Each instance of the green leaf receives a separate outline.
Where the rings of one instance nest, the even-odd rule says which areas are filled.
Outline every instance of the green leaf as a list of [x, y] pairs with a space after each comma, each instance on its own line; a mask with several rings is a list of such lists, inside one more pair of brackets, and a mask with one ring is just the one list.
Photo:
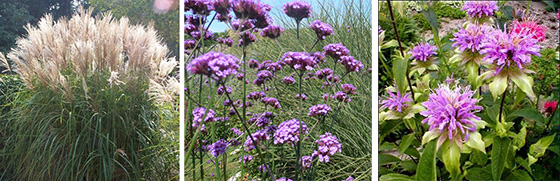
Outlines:
[[476, 149], [484, 153], [486, 153], [485, 146], [484, 142], [482, 141], [482, 137], [480, 133], [476, 132], [475, 132], [471, 134], [470, 135], [468, 140], [465, 144], [469, 147]]
[[417, 167], [418, 168], [416, 163], [412, 160], [405, 160], [407, 161], [402, 161], [400, 164], [400, 165], [403, 169], [403, 171], [416, 171]]
[[385, 43], [381, 46], [381, 49], [384, 49], [392, 47], [398, 46], [398, 42], [395, 40], [391, 40]]
[[412, 181], [415, 179], [413, 179], [409, 176], [401, 174], [396, 173], [392, 173], [390, 174], [382, 175], [379, 179], [379, 180], [384, 181]]
[[413, 133], [410, 134], [404, 136], [399, 144], [398, 152], [401, 154], [404, 153], [405, 150], [410, 147], [415, 138]]
[[532, 77], [529, 76], [523, 73], [519, 73], [519, 74], [512, 76], [510, 76], [512, 81], [524, 92], [529, 96], [529, 98], [533, 99], [536, 97], [534, 92], [533, 91], [532, 87], [534, 83]]
[[473, 150], [473, 151], [470, 155], [470, 161], [477, 165], [484, 166], [486, 163], [488, 159], [488, 158], [487, 154], [484, 153], [477, 150]]
[[520, 164], [524, 168], [532, 174], [532, 170], [530, 166], [527, 161], [520, 157], [516, 157], [515, 159], [516, 163]]
[[401, 161], [400, 159], [392, 155], [384, 154], [379, 154], [378, 162], [380, 166], [383, 165], [396, 162]]
[[545, 152], [548, 147], [553, 141], [556, 134], [555, 132], [555, 134], [548, 136], [542, 138], [534, 144], [530, 146], [529, 153], [532, 156], [536, 159], [537, 159], [544, 155]]
[[411, 156], [418, 158], [420, 157], [420, 155], [417, 149], [413, 147], [409, 147], [404, 153]]
[[492, 174], [486, 169], [476, 167], [474, 168], [468, 169], [466, 172], [466, 177], [468, 180], [477, 181], [487, 180], [491, 180], [492, 176]]
[[473, 88], [477, 88], [476, 86], [478, 74], [478, 68], [479, 66], [473, 61], [469, 61], [465, 66], [466, 69], [468, 74], [467, 78], [469, 82], [470, 82], [473, 87]]
[[400, 93], [403, 94], [406, 92], [407, 88], [407, 83], [406, 74], [408, 67], [408, 65], [409, 61], [404, 58], [398, 57], [394, 57], [393, 65], [392, 69], [394, 76], [395, 81], [397, 86]]
[[507, 120], [510, 121], [518, 117], [522, 117], [526, 119], [538, 121], [536, 123], [543, 124], [545, 119], [544, 118], [543, 116], [537, 109], [533, 108], [525, 108], [523, 109], [517, 110], [510, 113], [508, 113]]
[[420, 158], [417, 170], [416, 176], [416, 180], [425, 181], [433, 181], [437, 179], [436, 155], [437, 151], [436, 150], [436, 140], [431, 140], [427, 145], [423, 152], [422, 156]]
[[425, 133], [424, 134], [422, 140], [422, 145], [423, 145], [440, 136], [442, 134], [438, 131], [436, 130], [432, 130], [430, 131], [429, 131]]
[[450, 175], [455, 181], [461, 173], [460, 168], [460, 160], [461, 152], [459, 147], [454, 142], [447, 140], [446, 140], [441, 147], [442, 151], [442, 160], [444, 164], [446, 169], [450, 174]]
[[519, 90], [517, 90], [516, 93], [515, 98], [514, 105], [519, 105], [521, 102], [526, 96], [526, 95], [523, 91]]
[[503, 172], [506, 160], [508, 154], [509, 148], [511, 145], [511, 141], [508, 137], [501, 138], [497, 136], [493, 138], [493, 144], [491, 154], [491, 171], [493, 180], [496, 181], [501, 179], [502, 172]]
[[437, 31], [438, 33], [439, 29], [438, 19], [432, 6], [429, 6], [427, 10], [422, 12], [425, 17], [428, 21], [428, 22], [433, 29], [434, 29], [436, 33]]
[[558, 155], [560, 155], [560, 146], [556, 145], [557, 146], [552, 146], [548, 147], [548, 151], [549, 150], [557, 154]]
[[498, 117], [499, 111], [499, 107], [501, 107], [497, 104], [496, 104], [491, 107], [487, 108], [486, 111], [487, 114], [490, 119], [490, 120], [487, 121], [493, 125], [496, 125]]
[[527, 134], [526, 126], [523, 126], [520, 131], [515, 137], [513, 141], [515, 146], [517, 147], [517, 151], [525, 145], [526, 134]]
[[518, 169], [508, 176], [505, 180], [510, 180], [527, 181], [531, 181], [533, 180], [531, 176], [525, 171], [524, 170], [520, 170]]
[[503, 76], [497, 75], [499, 76], [494, 77], [494, 79], [489, 85], [489, 89], [493, 97], [495, 101], [499, 95], [500, 97], [506, 89], [508, 84], [507, 83], [507, 76]]

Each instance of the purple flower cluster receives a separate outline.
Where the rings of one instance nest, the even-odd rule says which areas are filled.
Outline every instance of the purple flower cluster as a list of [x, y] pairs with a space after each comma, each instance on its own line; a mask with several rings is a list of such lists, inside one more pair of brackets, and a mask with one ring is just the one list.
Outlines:
[[342, 84], [341, 86], [343, 91], [348, 94], [356, 94], [355, 90], [357, 89], [351, 84]]
[[231, 94], [232, 92], [232, 88], [228, 86], [227, 85], [224, 89], [224, 86], [220, 86], [217, 90], [217, 94], [219, 95], [223, 95], [224, 93]]
[[264, 146], [261, 143], [270, 139], [270, 137], [265, 130], [260, 130], [251, 134], [251, 135], [255, 140], [256, 144], [253, 142], [249, 136], [247, 136], [244, 146], [245, 151], [250, 151], [256, 148], [255, 145]]
[[314, 20], [310, 25], [311, 29], [314, 30], [317, 35], [318, 40], [324, 40], [326, 37], [327, 36], [334, 34], [333, 29], [329, 24], [321, 22], [320, 20]]
[[243, 132], [236, 128], [231, 128], [230, 130], [236, 134], [237, 135], [242, 135], [243, 133]]
[[314, 57], [315, 57], [317, 63], [324, 63], [325, 61], [324, 62], [325, 54], [322, 52], [316, 52], [311, 55]]
[[261, 128], [266, 126], [271, 123], [270, 119], [266, 117], [258, 116], [260, 117], [257, 117], [256, 124], [258, 127], [262, 127]]
[[246, 19], [250, 20], [258, 28], [263, 28], [267, 26], [271, 22], [271, 18], [269, 17], [268, 12], [272, 9], [269, 5], [251, 0], [234, 0], [231, 4], [232, 9], [236, 17], [241, 20]]
[[253, 92], [249, 93], [247, 96], [246, 95], [247, 99], [253, 100], [256, 100], [261, 99], [261, 98], [266, 96], [267, 95], [263, 92]]
[[256, 60], [254, 59], [250, 59], [248, 62], [249, 68], [256, 68], [260, 67], [260, 63]]
[[468, 1], [464, 3], [462, 10], [466, 11], [466, 13], [470, 16], [474, 18], [480, 18], [492, 16], [495, 13], [493, 12], [499, 9], [497, 5], [497, 2], [493, 1]]
[[240, 157], [240, 162], [242, 159], [243, 163], [247, 163], [251, 161], [253, 158], [253, 156], [249, 155], [245, 155], [242, 157]]
[[345, 93], [345, 92], [340, 91], [336, 92], [334, 98], [339, 101], [347, 102], [347, 103], [351, 101], [350, 97]]
[[[202, 122], [203, 118], [204, 118], [204, 121], [205, 122], [211, 122], [215, 121], [215, 113], [214, 111], [210, 109], [206, 115], [205, 119], [204, 117], [206, 110], [206, 109], [202, 107], [198, 107], [194, 109], [192, 113], [193, 115], [193, 121], [192, 125], [194, 128], [198, 128], [198, 127], [203, 121]], [[202, 124], [203, 129], [204, 128], [204, 124]]]
[[498, 30], [493, 30], [483, 41], [481, 45], [481, 49], [480, 53], [484, 55], [483, 61], [496, 65], [496, 75], [502, 70], [504, 66], [510, 67], [512, 63], [515, 63], [519, 69], [523, 69], [523, 67], [531, 63], [531, 55], [535, 55], [540, 56], [539, 49], [540, 51], [540, 47], [537, 43], [537, 40], [533, 38], [531, 34], [522, 32], [518, 34], [508, 34], [505, 32]]
[[480, 46], [482, 41], [489, 32], [490, 34], [491, 28], [488, 26], [484, 25], [468, 24], [466, 29], [461, 29], [453, 35], [456, 38], [450, 39], [455, 42], [452, 46], [459, 48], [457, 49], [461, 51], [470, 50], [473, 52], [476, 52], [480, 50]]
[[309, 107], [309, 111], [308, 115], [312, 117], [321, 116], [326, 116], [329, 111], [331, 111], [331, 109], [328, 105], [324, 104], [319, 104], [315, 105], [310, 108]]
[[266, 37], [268, 38], [275, 39], [282, 35], [282, 34], [284, 30], [281, 26], [277, 25], [269, 25], [262, 30], [260, 34], [262, 37]]
[[213, 75], [215, 78], [220, 79], [228, 77], [226, 76], [237, 74], [237, 70], [239, 67], [239, 62], [240, 62], [237, 58], [232, 55], [224, 55], [224, 53], [211, 51], [198, 57], [194, 59], [188, 64], [186, 69], [195, 74], [200, 74], [209, 76]]
[[255, 35], [250, 31], [246, 31], [241, 33], [240, 34], [241, 39], [239, 41], [238, 46], [247, 46], [253, 42], [256, 42], [257, 40]]
[[311, 162], [312, 164], [313, 157], [311, 156], [303, 156], [302, 158], [301, 156], [300, 162], [301, 166], [305, 169], [310, 169], [312, 167]]
[[185, 11], [187, 11], [192, 10], [193, 14], [204, 15], [206, 16], [209, 15], [210, 11], [214, 10], [214, 7], [211, 0], [185, 0], [184, 3]]
[[297, 99], [308, 100], [308, 97], [304, 94], [298, 94], [294, 97]]
[[[189, 39], [184, 41], [184, 45], [185, 49], [194, 49], [196, 45], [197, 42], [196, 41], [192, 39]], [[200, 48], [200, 44], [199, 46], [196, 47], [199, 48]]]
[[221, 38], [221, 37], [217, 39], [217, 42], [221, 44], [223, 44], [229, 47], [231, 47], [233, 45], [234, 41], [230, 38]]
[[318, 156], [320, 162], [329, 162], [329, 158], [337, 152], [341, 152], [341, 145], [338, 140], [336, 136], [334, 136], [330, 133], [324, 133], [326, 134], [320, 136], [320, 139], [315, 141], [318, 145], [318, 150], [315, 150], [312, 155], [314, 156]]
[[270, 97], [262, 97], [261, 99], [261, 103], [262, 101], [265, 105], [269, 105], [272, 106], [277, 109], [281, 107], [280, 103], [279, 102], [276, 98]]
[[304, 18], [308, 18], [312, 16], [311, 6], [309, 3], [295, 0], [297, 1], [287, 2], [283, 7], [283, 11], [287, 16], [295, 19], [298, 23]]
[[428, 100], [421, 104], [427, 109], [419, 114], [426, 117], [422, 122], [423, 124], [428, 123], [430, 126], [430, 131], [437, 129], [442, 133], [447, 132], [448, 137], [451, 141], [454, 138], [461, 139], [460, 135], [464, 135], [464, 141], [468, 141], [469, 132], [476, 132], [476, 125], [474, 121], [478, 121], [481, 119], [473, 113], [479, 112], [483, 107], [475, 105], [479, 100], [472, 98], [474, 92], [467, 87], [462, 90], [460, 86], [452, 90], [446, 85], [440, 85], [440, 87], [434, 92], [430, 94]]
[[[285, 64], [288, 65], [295, 70], [300, 70], [301, 72], [302, 73], [307, 70], [308, 71], [313, 70], [313, 69], [316, 65], [315, 58], [309, 55], [308, 53], [304, 52], [288, 52], [283, 55], [282, 59]], [[304, 75], [303, 74], [299, 74], [302, 75]]]
[[278, 71], [282, 70], [282, 64], [281, 66], [279, 62], [274, 62], [271, 60], [268, 60], [264, 61], [259, 65], [258, 70], [268, 70], [274, 73]]
[[332, 70], [328, 68], [323, 68], [325, 69], [318, 70], [315, 74], [318, 79], [322, 79], [333, 74], [333, 70]]
[[288, 77], [284, 77], [282, 81], [283, 83], [287, 85], [292, 84], [293, 84], [295, 83], [295, 79], [291, 76], [286, 76]]
[[294, 180], [287, 178], [283, 177], [276, 180], [277, 181], [292, 181]]
[[337, 59], [338, 59], [342, 56], [349, 55], [350, 51], [341, 43], [334, 43], [326, 45], [324, 48], [325, 54], [331, 57], [336, 60]]
[[423, 44], [419, 43], [411, 50], [410, 50], [409, 54], [412, 54], [411, 59], [416, 59], [414, 60], [425, 62], [431, 59], [432, 55], [436, 55], [438, 53], [436, 52], [437, 48], [436, 47], [429, 44], [430, 43], [427, 43]]
[[350, 56], [341, 56], [339, 62], [344, 66], [345, 66], [347, 72], [358, 72], [363, 69], [363, 64], [359, 61], [354, 59], [354, 57]]
[[395, 92], [398, 94], [394, 95], [391, 91], [387, 90], [387, 92], [390, 97], [386, 96], [382, 96], [381, 108], [389, 108], [387, 109], [398, 111], [396, 112], [402, 113], [403, 109], [409, 107], [409, 103], [413, 101], [410, 97], [411, 95], [412, 94], [408, 93], [401, 97], [401, 93], [399, 91]]
[[257, 73], [257, 78], [253, 81], [253, 85], [254, 84], [258, 86], [262, 85], [262, 84], [266, 82], [264, 81], [271, 80], [274, 76], [270, 71], [266, 70], [262, 70]]
[[209, 154], [215, 157], [216, 158], [220, 155], [224, 154], [227, 149], [229, 145], [229, 143], [222, 139], [221, 139], [208, 146], [207, 149], [209, 150]]
[[[274, 144], [295, 143], [299, 141], [299, 137], [300, 133], [299, 131], [300, 127], [300, 121], [297, 119], [293, 119], [291, 120], [287, 120], [283, 122], [278, 125], [278, 128], [274, 134]], [[301, 126], [304, 134], [308, 134], [308, 129], [306, 124], [304, 123], [306, 122], [301, 121], [302, 125]]]

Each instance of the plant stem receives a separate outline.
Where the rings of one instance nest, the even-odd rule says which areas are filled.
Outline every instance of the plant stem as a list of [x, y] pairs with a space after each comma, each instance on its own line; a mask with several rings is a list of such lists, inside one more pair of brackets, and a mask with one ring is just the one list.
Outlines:
[[[403, 58], [405, 57], [404, 51], [402, 46], [401, 43], [398, 32], [392, 9], [391, 2], [391, 0], [387, 0], [388, 4], [388, 7], [391, 19], [395, 33], [396, 37], [399, 47], [399, 49]], [[412, 84], [409, 77], [408, 70], [408, 66], [405, 68], [407, 69], [406, 74], [408, 84], [411, 92], [412, 98], [414, 100], [415, 100], [414, 91], [412, 87]]]
[[299, 34], [299, 29], [300, 21], [296, 21], [296, 25], [297, 37], [298, 41], [300, 39]]
[[[202, 137], [203, 136], [199, 137], [199, 145], [200, 149], [199, 152], [200, 158], [199, 162], [200, 164], [200, 168], [201, 180], [204, 180], [204, 176], [203, 161], [203, 157], [204, 157], [202, 149]], [[201, 103], [202, 97], [202, 89], [203, 75], [200, 75], [199, 92], [199, 101], [197, 102]], [[202, 122], [204, 121], [201, 121], [200, 125], [199, 126], [201, 130]], [[203, 105], [198, 105], [199, 107]], [[208, 109], [205, 111], [208, 112]]]
[[309, 51], [312, 51], [315, 46], [317, 45], [320, 40], [321, 39], [317, 39], [317, 40], [314, 44], [310, 49]]
[[[479, 94], [479, 96], [482, 97], [481, 93], [482, 91], [481, 90], [481, 86], [478, 87], [479, 92], [478, 90]], [[478, 76], [480, 76], [481, 72], [481, 68], [479, 64], [478, 71]]]
[[[246, 47], [244, 44], [242, 52], [243, 53], [242, 57], [243, 67], [243, 72], [244, 76], [242, 80], [241, 80], [243, 83], [243, 98], [242, 96], [243, 101], [242, 106], [243, 104], [243, 119], [240, 118], [240, 121], [244, 124], [245, 124], [246, 116], [245, 117], [246, 108], [245, 104], [246, 96], [246, 86], [245, 77], [247, 76], [246, 73], [246, 64], [245, 60], [246, 52]], [[245, 165], [246, 165], [244, 161], [242, 161], [242, 178], [245, 174]], [[246, 131], [252, 138], [251, 134], [247, 128]], [[245, 156], [245, 152], [243, 148], [243, 157], [244, 157]], [[232, 101], [234, 101], [230, 99], [230, 103]], [[225, 86], [225, 82], [224, 84], [224, 88]], [[253, 143], [255, 143], [254, 140]], [[232, 107], [234, 107], [233, 105]], [[226, 94], [227, 96], [227, 93]]]
[[502, 123], [502, 116], [503, 108], [507, 92], [507, 87], [506, 85], [506, 90], [504, 92], [502, 96], [502, 99], [500, 105], [499, 113], [498, 122]]
[[297, 143], [298, 150], [297, 148], [296, 151], [296, 163], [299, 163], [297, 164], [296, 175], [296, 180], [299, 180], [299, 175], [301, 171], [301, 165], [299, 164], [301, 149], [301, 142], [303, 137], [302, 122], [302, 98], [302, 81], [303, 73], [298, 73], [299, 77], [299, 95], [300, 97], [298, 102], [299, 122], [299, 139]]

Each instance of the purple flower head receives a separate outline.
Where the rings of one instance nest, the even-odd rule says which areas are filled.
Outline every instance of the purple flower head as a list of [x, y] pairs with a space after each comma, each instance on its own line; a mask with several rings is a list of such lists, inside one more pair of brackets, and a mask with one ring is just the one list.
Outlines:
[[278, 100], [276, 98], [270, 97], [265, 97], [261, 98], [261, 103], [262, 101], [265, 105], [269, 105], [272, 106], [277, 109], [281, 107], [281, 105], [280, 105]]
[[259, 166], [258, 165], [257, 170], [261, 172], [265, 172], [269, 169], [269, 165], [268, 164], [264, 165], [266, 164], [263, 164]]
[[442, 83], [435, 92], [431, 93], [427, 101], [421, 104], [427, 109], [419, 114], [426, 117], [422, 122], [423, 124], [427, 123], [430, 127], [430, 131], [437, 129], [442, 133], [447, 132], [449, 139], [460, 139], [464, 135], [464, 141], [468, 141], [469, 132], [475, 132], [477, 127], [474, 121], [478, 121], [481, 119], [474, 114], [478, 112], [484, 108], [475, 104], [479, 101], [476, 99], [472, 98], [474, 92], [467, 87], [463, 89], [460, 87], [456, 87], [452, 90], [446, 85]]
[[346, 179], [342, 181], [353, 181], [354, 179], [354, 178], [350, 176]]
[[333, 99], [333, 95], [332, 97], [330, 94], [326, 93], [324, 94], [323, 94], [322, 98], [324, 99], [322, 100], [329, 101]]
[[[208, 30], [204, 30], [202, 31], [204, 34], [204, 40], [212, 40], [214, 39], [214, 35], [212, 31]], [[201, 37], [201, 31], [193, 31], [189, 34], [193, 37], [193, 39], [199, 40]]]
[[533, 38], [531, 34], [522, 32], [513, 34], [508, 34], [499, 30], [495, 30], [491, 33], [483, 40], [480, 53], [484, 55], [483, 61], [487, 61], [485, 62], [496, 65], [496, 75], [502, 70], [504, 66], [510, 67], [512, 63], [515, 63], [520, 70], [526, 66], [531, 63], [531, 55], [535, 55], [540, 56], [539, 49], [540, 51], [540, 46], [537, 44], [537, 40]]
[[209, 150], [209, 154], [210, 154], [216, 158], [220, 155], [224, 154], [227, 149], [229, 145], [229, 143], [223, 139], [221, 139], [208, 146], [207, 149]]
[[298, 94], [294, 97], [297, 99], [308, 100], [308, 97], [304, 94]]
[[232, 55], [224, 55], [224, 53], [211, 51], [196, 58], [191, 61], [187, 66], [187, 70], [191, 71], [194, 74], [200, 74], [209, 76], [212, 75], [217, 79], [225, 78], [230, 75], [236, 74], [239, 67], [238, 63], [241, 62], [237, 58]]
[[311, 156], [305, 156], [301, 157], [300, 161], [299, 161], [303, 168], [306, 169], [310, 169], [312, 167], [311, 162], [312, 164], [313, 157]]
[[276, 180], [277, 181], [292, 181], [294, 180], [287, 178], [283, 177]]
[[266, 126], [264, 129], [267, 133], [274, 134], [275, 130], [276, 131], [278, 127], [275, 125], [268, 125], [270, 126]]
[[308, 115], [312, 117], [321, 116], [326, 116], [326, 115], [330, 110], [331, 112], [331, 108], [325, 104], [319, 104], [315, 105], [310, 108], [309, 107], [309, 111]]
[[322, 52], [316, 52], [311, 55], [314, 57], [315, 57], [317, 63], [324, 63], [325, 61], [324, 62], [325, 54]]
[[272, 25], [273, 21], [271, 17], [267, 14], [263, 14], [265, 15], [258, 16], [257, 18], [251, 20], [253, 24], [254, 24], [256, 28], [264, 28], [269, 26]]
[[252, 0], [233, 0], [231, 3], [233, 12], [238, 19], [264, 19], [261, 17], [266, 17], [271, 9], [268, 5]]
[[411, 95], [412, 94], [408, 93], [403, 96], [402, 97], [399, 91], [395, 92], [398, 94], [394, 95], [391, 91], [387, 90], [387, 92], [389, 96], [384, 96], [382, 97], [381, 108], [387, 108], [391, 110], [394, 110], [400, 113], [402, 113], [403, 109], [404, 109], [410, 106], [409, 104], [410, 102], [411, 104], [412, 100], [410, 97]]
[[216, 19], [220, 22], [228, 22], [231, 18], [232, 20], [232, 16], [228, 14], [222, 14], [218, 13], [216, 17]]
[[264, 117], [271, 119], [277, 116], [277, 115], [271, 112], [265, 112], [261, 113], [261, 116]]
[[491, 29], [489, 26], [483, 25], [470, 24], [464, 29], [460, 29], [457, 33], [453, 33], [455, 38], [450, 40], [455, 42], [453, 46], [458, 48], [458, 50], [462, 51], [469, 50], [473, 52], [476, 52], [480, 50], [482, 41], [488, 33], [490, 33]]
[[333, 74], [333, 70], [332, 70], [328, 68], [323, 68], [325, 69], [322, 69], [316, 72], [315, 74], [318, 79], [322, 79]]
[[257, 68], [261, 65], [260, 64], [257, 60], [253, 59], [250, 59], [248, 63], [250, 69], [251, 68]]
[[299, 75], [303, 75], [303, 72], [313, 70], [313, 69], [316, 65], [315, 59], [307, 53], [305, 52], [288, 52], [283, 55], [282, 59], [284, 63], [285, 63], [295, 70], [300, 70], [301, 74]]
[[237, 139], [233, 138], [228, 141], [229, 145], [233, 146], [234, 147], [239, 146], [241, 144]]
[[325, 50], [325, 54], [331, 57], [336, 60], [340, 58], [342, 56], [349, 55], [350, 51], [341, 43], [335, 43], [337, 44], [332, 43], [327, 45], [323, 48]]
[[203, 122], [202, 120], [204, 117], [204, 123], [205, 122], [214, 122], [215, 120], [215, 113], [214, 111], [210, 109], [206, 115], [206, 117], [205, 114], [206, 110], [206, 109], [202, 107], [198, 107], [194, 109], [192, 113], [193, 115], [193, 122], [192, 126], [195, 128], [199, 128], [197, 127]]
[[200, 16], [196, 14], [191, 14], [189, 15], [185, 14], [185, 23], [191, 25], [197, 29], [194, 30], [198, 30], [198, 27], [202, 27], [199, 25], [205, 24], [206, 22], [206, 17], [204, 16]]
[[217, 41], [221, 44], [223, 44], [229, 47], [231, 47], [233, 45], [234, 41], [230, 38], [218, 38]]
[[493, 1], [468, 1], [464, 3], [462, 10], [466, 11], [466, 12], [470, 17], [477, 18], [481, 18], [491, 16], [495, 13], [493, 12], [498, 10], [497, 2]]
[[[196, 41], [192, 39], [189, 39], [185, 41], [184, 42], [185, 49], [191, 49], [195, 48], [196, 44]], [[200, 48], [201, 47], [200, 43], [199, 46], [196, 48]]]
[[356, 94], [355, 90], [357, 89], [351, 84], [342, 84], [341, 86], [344, 92], [348, 94]]
[[316, 156], [318, 156], [320, 162], [329, 162], [329, 157], [333, 155], [337, 152], [341, 152], [341, 145], [338, 140], [337, 137], [332, 135], [332, 134], [327, 132], [323, 135], [320, 136], [320, 139], [315, 141], [318, 145], [318, 150], [315, 150], [313, 154], [311, 155]]
[[347, 72], [358, 72], [363, 69], [363, 64], [359, 61], [354, 59], [354, 57], [350, 56], [341, 56], [339, 62], [343, 65], [345, 66]]
[[228, 99], [226, 99], [223, 103], [224, 106], [231, 106], [231, 101]]
[[284, 29], [281, 26], [277, 25], [270, 25], [266, 27], [265, 27], [260, 34], [262, 37], [266, 37], [271, 39], [275, 39], [279, 37], [283, 33]]
[[[266, 132], [265, 130], [259, 130], [255, 132], [250, 135], [255, 139], [256, 144], [262, 147], [263, 146], [261, 143], [270, 139], [270, 137]], [[250, 151], [256, 148], [255, 145], [249, 136], [248, 135], [244, 144], [245, 150], [246, 151]]]
[[284, 77], [282, 81], [283, 83], [287, 85], [292, 84], [293, 84], [295, 83], [295, 79], [291, 76], [286, 76], [288, 77]]
[[253, 106], [252, 102], [248, 101], [246, 101], [245, 104], [246, 107], [252, 107]]
[[243, 73], [239, 73], [236, 75], [236, 79], [241, 80], [245, 79], [244, 78], [244, 74]]
[[232, 88], [228, 86], [225, 87], [225, 88], [222, 86], [220, 86], [217, 90], [217, 94], [219, 95], [223, 95], [224, 93], [231, 94], [232, 92]]
[[237, 135], [242, 135], [243, 133], [243, 132], [236, 128], [231, 128], [230, 130], [236, 134]]
[[329, 24], [321, 22], [320, 20], [314, 20], [310, 25], [311, 29], [314, 30], [317, 35], [317, 38], [320, 40], [324, 40], [326, 37], [327, 36], [334, 34], [333, 29]]
[[266, 126], [271, 123], [270, 119], [269, 119], [265, 117], [259, 116], [258, 118], [257, 116], [256, 124], [258, 127], [262, 127], [261, 128]]
[[246, 97], [247, 97], [247, 99], [253, 100], [257, 100], [261, 98], [266, 96], [267, 95], [263, 92], [253, 92], [249, 93]]
[[335, 99], [342, 102], [343, 101], [348, 103], [348, 101], [349, 103], [351, 99], [350, 98], [346, 93], [339, 91], [335, 93]]
[[195, 25], [189, 24], [188, 23], [184, 25], [184, 33], [188, 35], [190, 35], [191, 32], [198, 31], [198, 29]]
[[257, 73], [257, 78], [252, 83], [258, 86], [259, 86], [263, 84], [268, 80], [271, 80], [274, 76], [271, 72], [266, 70], [263, 70]]
[[243, 163], [247, 163], [251, 161], [253, 158], [251, 155], [244, 155], [244, 156], [239, 158], [240, 161], [243, 161]]
[[209, 15], [212, 10], [214, 10], [214, 8], [211, 0], [185, 0], [184, 3], [185, 11], [187, 11], [192, 10], [193, 14], [203, 15], [205, 16]]
[[257, 41], [256, 36], [249, 31], [246, 31], [240, 34], [241, 38], [239, 41], [238, 47], [239, 46], [248, 46], [250, 43], [255, 42]]
[[258, 69], [259, 70], [268, 70], [274, 73], [280, 70], [282, 70], [282, 66], [278, 63], [276, 63], [271, 60], [266, 60], [261, 63]]
[[436, 47], [431, 45], [428, 43], [423, 44], [419, 43], [411, 50], [410, 50], [409, 54], [412, 54], [411, 59], [416, 59], [414, 60], [425, 62], [431, 59], [432, 55], [436, 55], [438, 53], [436, 52], [437, 48]]
[[[291, 120], [287, 120], [283, 122], [278, 125], [278, 128], [274, 134], [274, 144], [295, 143], [299, 141], [300, 127], [300, 121], [297, 119], [293, 119]], [[301, 126], [304, 134], [308, 134], [308, 129], [305, 123], [306, 122], [301, 121], [302, 125]]]
[[231, 3], [230, 5], [229, 0], [214, 0], [213, 3], [214, 10], [217, 12], [215, 13], [227, 15], [231, 10]]
[[283, 12], [289, 17], [293, 18], [298, 22], [299, 22], [304, 18], [308, 18], [312, 16], [311, 6], [309, 3], [295, 0], [297, 1], [287, 2], [283, 7]]
[[380, 27], [382, 26], [378, 26], [378, 35], [380, 35], [384, 30]]
[[240, 20], [233, 20], [231, 24], [232, 25], [232, 29], [237, 31], [241, 32], [252, 29], [255, 27], [253, 23], [250, 21], [243, 21], [243, 24], [241, 24]]

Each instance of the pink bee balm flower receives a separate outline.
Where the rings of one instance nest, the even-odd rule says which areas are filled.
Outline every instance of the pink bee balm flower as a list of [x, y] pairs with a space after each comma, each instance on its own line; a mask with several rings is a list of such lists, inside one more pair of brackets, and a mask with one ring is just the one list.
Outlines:
[[546, 37], [546, 33], [547, 29], [544, 25], [539, 25], [537, 20], [533, 19], [524, 19], [524, 20], [520, 22], [516, 20], [516, 21], [513, 22], [513, 28], [511, 32], [512, 34], [516, 34], [525, 33], [525, 31], [529, 31], [527, 32], [532, 35], [532, 37], [540, 42], [544, 41]]
[[557, 101], [548, 101], [544, 103], [544, 106], [545, 112], [550, 113], [551, 113], [555, 112], [557, 105]]
[[482, 107], [475, 104], [479, 101], [476, 99], [472, 98], [474, 92], [467, 87], [463, 89], [459, 86], [452, 90], [446, 85], [440, 85], [440, 87], [429, 95], [428, 100], [421, 104], [427, 109], [419, 114], [426, 117], [422, 122], [423, 124], [427, 123], [430, 127], [430, 131], [438, 129], [440, 133], [447, 133], [449, 140], [465, 138], [463, 141], [467, 141], [470, 132], [475, 132], [477, 127], [474, 121], [480, 121], [481, 119], [473, 114], [483, 109]]
[[436, 52], [437, 48], [435, 46], [431, 45], [428, 43], [422, 44], [418, 43], [412, 50], [410, 50], [409, 54], [412, 54], [411, 59], [416, 59], [414, 60], [425, 62], [431, 59], [432, 55], [436, 55], [438, 53]]
[[386, 96], [382, 97], [381, 108], [389, 108], [387, 109], [398, 111], [396, 112], [402, 113], [405, 108], [409, 107], [409, 102], [410, 104], [413, 100], [410, 98], [411, 94], [412, 93], [408, 93], [403, 96], [401, 96], [400, 92], [396, 91], [396, 95], [391, 92], [392, 91], [387, 90], [387, 92], [389, 96]]
[[504, 66], [511, 66], [512, 62], [516, 64], [520, 70], [524, 68], [522, 67], [531, 63], [531, 55], [535, 55], [540, 56], [539, 49], [540, 51], [540, 47], [537, 43], [537, 40], [533, 38], [527, 29], [526, 29], [518, 33], [507, 34], [507, 33], [499, 30], [495, 30], [490, 33], [483, 41], [481, 45], [481, 49], [480, 53], [484, 55], [483, 61], [496, 65], [496, 75], [502, 70]]

